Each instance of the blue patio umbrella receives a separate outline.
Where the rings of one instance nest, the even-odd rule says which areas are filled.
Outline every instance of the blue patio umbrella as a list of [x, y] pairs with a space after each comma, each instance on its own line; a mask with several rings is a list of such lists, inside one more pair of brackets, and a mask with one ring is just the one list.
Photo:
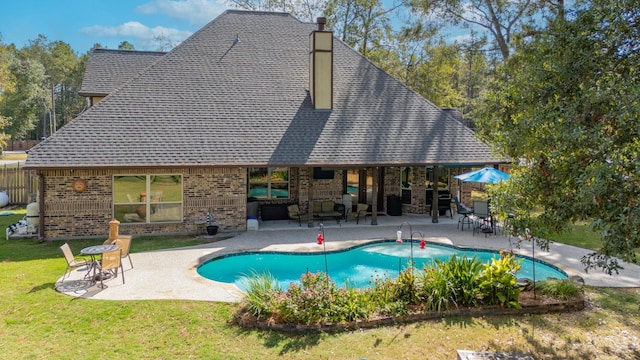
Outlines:
[[492, 167], [486, 167], [481, 169], [461, 174], [454, 176], [454, 178], [458, 179], [464, 182], [474, 182], [494, 184], [499, 182], [505, 180], [509, 179], [510, 175], [506, 173]]

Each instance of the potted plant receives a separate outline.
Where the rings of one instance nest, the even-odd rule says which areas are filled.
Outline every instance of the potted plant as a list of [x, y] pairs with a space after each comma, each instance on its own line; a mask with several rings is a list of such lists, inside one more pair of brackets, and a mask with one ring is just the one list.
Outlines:
[[212, 216], [210, 211], [208, 212], [207, 213], [207, 223], [206, 228], [208, 236], [209, 235], [216, 235], [218, 230], [219, 226], [215, 224], [215, 221]]

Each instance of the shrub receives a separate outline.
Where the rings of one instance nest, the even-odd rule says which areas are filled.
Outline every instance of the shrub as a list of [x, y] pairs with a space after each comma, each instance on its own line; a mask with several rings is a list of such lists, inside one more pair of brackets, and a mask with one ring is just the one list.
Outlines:
[[395, 301], [382, 304], [379, 309], [379, 313], [382, 315], [395, 316], [403, 316], [409, 314], [409, 308], [407, 303], [399, 300]]
[[337, 322], [362, 320], [366, 320], [375, 309], [377, 304], [374, 302], [370, 301], [370, 291], [364, 290], [360, 290], [353, 288], [349, 288], [345, 289], [336, 289], [334, 295], [334, 301], [331, 309], [330, 320], [332, 322]]
[[516, 285], [516, 273], [520, 268], [520, 264], [523, 260], [517, 260], [513, 254], [507, 253], [501, 251], [499, 259], [494, 258], [488, 263], [484, 264], [478, 276], [479, 286], [479, 290], [478, 297], [482, 304], [508, 306], [519, 308], [518, 297], [520, 290]]
[[399, 273], [398, 277], [395, 282], [390, 283], [394, 287], [393, 296], [393, 300], [398, 301], [409, 304], [415, 304], [416, 296], [415, 297], [416, 289], [415, 282], [416, 284], [415, 269], [411, 266], [410, 266]]
[[560, 300], [566, 300], [574, 298], [584, 293], [582, 287], [575, 282], [568, 279], [547, 279], [547, 280], [536, 282], [536, 289], [540, 291], [540, 293]]
[[[484, 264], [475, 258], [459, 257], [454, 255], [447, 261], [435, 260], [433, 266], [424, 268], [424, 272], [416, 272], [415, 268], [410, 267], [401, 272], [397, 278], [386, 276], [373, 278], [369, 289], [337, 288], [325, 273], [306, 273], [301, 276], [300, 283], [291, 283], [286, 292], [278, 287], [276, 281], [268, 274], [257, 274], [250, 278], [246, 301], [248, 311], [258, 318], [270, 318], [280, 322], [292, 324], [310, 324], [328, 322], [334, 323], [369, 319], [374, 314], [400, 316], [408, 314], [411, 305], [422, 305], [425, 310], [441, 312], [457, 305], [497, 304], [508, 306], [519, 307], [515, 273], [519, 268], [520, 261], [511, 254], [501, 253], [501, 257]], [[569, 294], [569, 290], [564, 290], [565, 284], [554, 286], [555, 291]]]
[[289, 323], [302, 323], [307, 324], [324, 322], [329, 321], [331, 313], [331, 308], [336, 287], [334, 282], [330, 280], [326, 274], [321, 272], [315, 273], [306, 272], [301, 277], [300, 284], [295, 283], [291, 283], [287, 291], [281, 295], [277, 307], [282, 319]]
[[376, 276], [370, 281], [369, 296], [370, 299], [381, 305], [390, 302], [394, 301], [395, 294], [395, 280], [387, 274], [381, 276]]

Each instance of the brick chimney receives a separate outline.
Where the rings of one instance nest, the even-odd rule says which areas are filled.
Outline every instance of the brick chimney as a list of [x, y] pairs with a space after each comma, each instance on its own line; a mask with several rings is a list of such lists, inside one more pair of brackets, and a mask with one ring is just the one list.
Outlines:
[[314, 109], [319, 110], [331, 110], [333, 98], [333, 35], [331, 31], [325, 31], [326, 18], [320, 17], [317, 19], [318, 29], [310, 33], [309, 74], [310, 86], [309, 86], [311, 98]]

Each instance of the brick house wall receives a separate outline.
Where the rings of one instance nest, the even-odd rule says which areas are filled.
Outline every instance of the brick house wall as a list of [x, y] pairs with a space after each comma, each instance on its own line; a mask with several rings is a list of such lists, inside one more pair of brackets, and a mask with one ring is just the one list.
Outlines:
[[[95, 237], [108, 236], [109, 222], [113, 217], [113, 196], [112, 191], [113, 175], [141, 174], [179, 174], [183, 176], [183, 221], [176, 223], [158, 223], [154, 224], [134, 223], [122, 223], [119, 230], [123, 234], [186, 233], [195, 231], [195, 220], [205, 220], [207, 213], [210, 209], [221, 231], [246, 231], [246, 207], [247, 195], [246, 176], [247, 172], [245, 168], [215, 168], [177, 169], [165, 168], [164, 169], [116, 170], [52, 170], [40, 171], [44, 184], [44, 203], [40, 205], [40, 210], [45, 216], [43, 226], [45, 239]], [[85, 192], [75, 192], [71, 186], [73, 181], [80, 178], [86, 180], [87, 186]]]
[[[123, 234], [181, 234], [196, 232], [196, 221], [204, 220], [208, 211], [212, 212], [221, 232], [246, 231], [247, 187], [247, 168], [165, 168], [153, 169], [43, 170], [38, 173], [43, 179], [44, 202], [39, 207], [45, 216], [42, 224], [45, 240], [108, 236], [109, 223], [113, 218], [113, 175], [181, 174], [183, 178], [183, 221], [174, 223], [122, 223], [119, 230]], [[309, 205], [308, 187], [313, 168], [290, 168], [290, 199], [259, 200], [260, 205], [297, 203], [303, 213], [308, 213]], [[344, 170], [335, 170], [333, 179], [313, 179], [313, 201], [330, 200], [338, 203], [342, 202]], [[403, 204], [403, 213], [422, 214], [427, 213], [425, 186], [426, 169], [422, 167], [413, 167], [412, 204]], [[385, 191], [383, 203], [377, 206], [382, 213], [386, 208], [387, 195], [401, 195], [400, 182], [400, 167], [385, 168], [383, 181]], [[461, 182], [462, 202], [471, 205], [471, 184]], [[71, 185], [75, 179], [84, 179], [88, 185], [84, 192], [75, 192]], [[455, 196], [458, 190], [458, 180], [451, 180], [451, 192]], [[451, 175], [462, 173], [466, 169], [451, 169]]]
[[[313, 179], [313, 192], [312, 201], [333, 201], [336, 203], [342, 203], [343, 185], [342, 181], [344, 170], [334, 170], [334, 179]], [[313, 175], [313, 168], [297, 168], [297, 181], [295, 189], [297, 191], [291, 191], [294, 202], [298, 204], [302, 213], [308, 213], [309, 207], [309, 182]]]

